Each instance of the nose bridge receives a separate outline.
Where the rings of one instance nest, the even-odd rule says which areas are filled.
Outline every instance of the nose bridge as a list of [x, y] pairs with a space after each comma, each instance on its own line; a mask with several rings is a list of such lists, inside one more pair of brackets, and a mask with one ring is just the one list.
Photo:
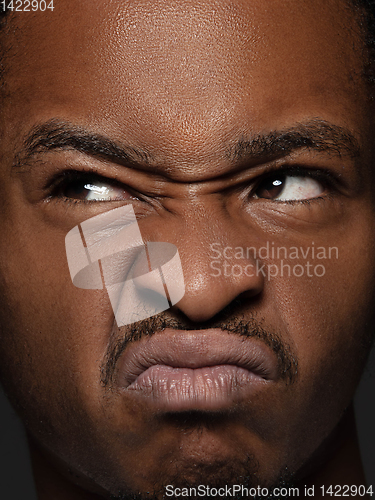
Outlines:
[[185, 282], [185, 295], [177, 306], [191, 321], [204, 321], [210, 319], [233, 301], [238, 295], [246, 293], [249, 297], [259, 294], [263, 288], [264, 282], [263, 274], [258, 271], [255, 253], [251, 246], [251, 233], [244, 234], [243, 227], [240, 223], [236, 223], [226, 212], [215, 213], [216, 217], [208, 217], [204, 210], [196, 210], [193, 217], [185, 218], [185, 224], [176, 243], [179, 250]]

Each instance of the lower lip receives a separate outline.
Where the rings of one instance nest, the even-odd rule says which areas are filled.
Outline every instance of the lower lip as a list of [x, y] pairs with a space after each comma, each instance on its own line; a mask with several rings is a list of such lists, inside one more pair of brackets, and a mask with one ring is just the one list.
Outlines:
[[134, 392], [162, 410], [171, 412], [196, 410], [207, 411], [222, 410], [228, 408], [245, 397], [247, 398], [269, 383], [268, 381], [250, 371], [235, 365], [219, 365], [192, 369], [188, 368], [176, 368], [164, 365], [153, 365], [139, 375], [135, 381], [127, 387], [126, 391]]

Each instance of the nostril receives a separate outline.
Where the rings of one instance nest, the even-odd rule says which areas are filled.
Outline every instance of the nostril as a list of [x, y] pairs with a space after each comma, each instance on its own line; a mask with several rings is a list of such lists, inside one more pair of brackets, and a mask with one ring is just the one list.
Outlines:
[[[199, 262], [199, 270], [197, 263], [189, 266], [189, 260], [184, 267], [184, 271], [186, 287], [185, 295], [176, 307], [190, 320], [196, 322], [201, 322], [209, 320], [218, 314], [230, 304], [238, 298], [254, 300], [254, 297], [260, 296], [264, 288], [264, 277], [260, 274], [251, 276], [244, 273], [240, 275], [227, 275], [223, 272], [219, 273], [202, 272], [207, 269], [207, 262]], [[249, 261], [244, 261], [243, 265], [249, 265]]]

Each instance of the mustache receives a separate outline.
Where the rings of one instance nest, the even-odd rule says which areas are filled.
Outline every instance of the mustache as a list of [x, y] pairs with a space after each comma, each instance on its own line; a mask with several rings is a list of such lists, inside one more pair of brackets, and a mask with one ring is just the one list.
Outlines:
[[218, 329], [243, 338], [256, 338], [265, 343], [273, 352], [277, 358], [279, 374], [280, 378], [288, 384], [294, 383], [298, 375], [298, 360], [290, 345], [274, 330], [264, 327], [265, 322], [264, 318], [258, 320], [253, 314], [246, 318], [244, 314], [239, 314], [238, 309], [242, 302], [238, 298], [210, 320], [197, 324], [177, 312], [171, 317], [172, 308], [167, 312], [163, 312], [146, 319], [118, 329], [111, 336], [101, 368], [101, 383], [107, 389], [113, 384], [118, 360], [129, 345], [167, 329], [184, 330], [193, 330]]

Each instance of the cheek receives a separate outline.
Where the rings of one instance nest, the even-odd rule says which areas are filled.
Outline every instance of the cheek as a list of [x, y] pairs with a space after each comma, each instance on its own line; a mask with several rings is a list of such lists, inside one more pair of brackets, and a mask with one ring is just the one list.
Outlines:
[[72, 284], [66, 259], [64, 241], [65, 234], [50, 231], [48, 235], [32, 230], [32, 223], [27, 229], [9, 231], [5, 242], [0, 243], [0, 292], [2, 299], [0, 306], [0, 348], [1, 354], [0, 373], [6, 389], [14, 404], [38, 425], [38, 420], [51, 421], [61, 413], [61, 407], [67, 408], [67, 400], [73, 400], [76, 408], [97, 400], [97, 394], [100, 390], [100, 365], [103, 359], [113, 324], [113, 314], [104, 291], [76, 289]]
[[[283, 340], [289, 343], [298, 360], [298, 377], [285, 393], [279, 393], [262, 408], [266, 418], [276, 417], [272, 425], [283, 430], [282, 440], [288, 435], [289, 442], [284, 442], [288, 460], [294, 460], [292, 466], [298, 467], [332, 431], [351, 402], [368, 356], [373, 335], [375, 288], [374, 266], [375, 256], [372, 245], [372, 236], [360, 230], [357, 235], [353, 235], [354, 241], [361, 241], [366, 251], [358, 251], [356, 244], [339, 238], [331, 245], [339, 248], [338, 258], [316, 261], [325, 266], [325, 275], [321, 277], [283, 277], [269, 281], [265, 294], [268, 298], [268, 304], [273, 304], [268, 316], [277, 318]], [[292, 266], [297, 264], [305, 265], [306, 261], [302, 259], [287, 262]], [[270, 414], [269, 407], [276, 410]]]
[[[350, 239], [337, 237], [335, 242], [327, 245], [315, 239], [315, 247], [321, 246], [325, 248], [334, 247], [338, 250], [332, 252], [330, 258], [327, 251], [327, 258], [309, 259], [312, 264], [324, 267], [324, 276], [296, 277], [275, 280], [272, 286], [273, 300], [279, 316], [287, 329], [290, 341], [298, 356], [300, 386], [313, 393], [316, 403], [322, 402], [332, 409], [332, 413], [342, 411], [350, 402], [363, 369], [369, 351], [372, 338], [372, 326], [375, 318], [373, 306], [375, 299], [375, 274], [374, 269], [375, 253], [371, 235], [362, 227], [358, 227], [352, 234]], [[305, 265], [306, 259], [288, 263], [292, 265], [298, 264]]]

